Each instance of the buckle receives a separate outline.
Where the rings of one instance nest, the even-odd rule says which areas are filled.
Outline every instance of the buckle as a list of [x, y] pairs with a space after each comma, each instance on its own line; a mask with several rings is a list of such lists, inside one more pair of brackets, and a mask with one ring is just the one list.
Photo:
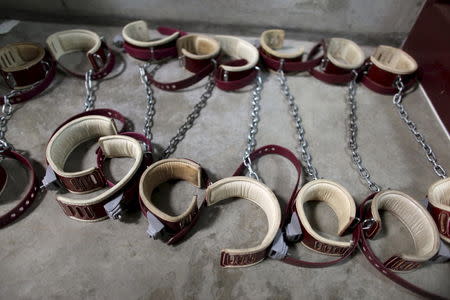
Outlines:
[[113, 41], [113, 45], [117, 48], [123, 51], [124, 49], [124, 40], [121, 34], [116, 34], [118, 35], [114, 36]]
[[364, 75], [368, 75], [367, 74], [369, 70], [372, 65], [372, 62], [369, 60], [365, 62], [361, 68], [362, 71]]
[[229, 75], [227, 70], [223, 70], [223, 79], [226, 83], [227, 81], [228, 83]]
[[284, 71], [283, 70], [283, 68], [285, 63], [285, 59], [283, 58], [281, 58], [279, 62], [279, 67], [277, 71], [278, 72]]
[[159, 239], [162, 237], [164, 227], [165, 227], [163, 223], [154, 215], [149, 211], [148, 210], [146, 216], [149, 223], [148, 226], [147, 231], [146, 231], [150, 238], [153, 238], [154, 240]]
[[327, 58], [324, 56], [321, 61], [320, 66], [321, 71], [323, 71], [324, 72], [327, 66], [329, 61], [328, 58]]
[[288, 246], [284, 240], [281, 230], [278, 230], [277, 234], [271, 247], [268, 256], [273, 259], [277, 259], [280, 260], [286, 257], [288, 250]]
[[178, 57], [179, 66], [183, 68], [185, 67], [185, 65], [186, 59], [184, 55], [182, 55]]
[[150, 61], [155, 60], [154, 53], [154, 47], [153, 46], [149, 48], [151, 56], [150, 59]]
[[11, 72], [8, 72], [5, 79], [6, 79], [7, 85], [10, 87], [14, 87], [16, 86], [16, 82], [14, 78], [14, 77]]
[[286, 232], [286, 240], [290, 242], [298, 242], [302, 236], [302, 231], [298, 216], [297, 216], [296, 212], [292, 212], [291, 219], [289, 223], [286, 227], [285, 234]]
[[370, 219], [366, 219], [362, 221], [362, 228], [363, 230], [367, 230], [371, 229], [374, 224], [376, 223], [375, 219], [371, 218]]
[[110, 201], [105, 204], [104, 208], [109, 218], [115, 220], [120, 220], [122, 219], [122, 215], [124, 211], [121, 204], [124, 195], [121, 193]]
[[98, 69], [102, 68], [105, 64], [105, 63], [99, 54], [95, 53], [93, 54], [92, 55], [92, 56], [95, 62], [97, 69]]

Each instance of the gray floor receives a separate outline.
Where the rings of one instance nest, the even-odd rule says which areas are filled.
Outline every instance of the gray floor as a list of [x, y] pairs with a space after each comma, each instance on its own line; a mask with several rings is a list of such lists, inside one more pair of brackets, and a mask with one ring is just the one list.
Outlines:
[[[219, 249], [230, 247], [248, 247], [257, 244], [265, 234], [266, 226], [263, 212], [243, 200], [230, 201], [205, 210], [198, 225], [186, 241], [175, 247], [169, 247], [159, 241], [150, 240], [146, 235], [146, 220], [137, 213], [126, 223], [110, 221], [88, 224], [67, 219], [55, 201], [55, 191], [46, 193], [27, 217], [0, 231], [0, 299], [70, 298], [153, 299], [209, 299], [250, 298], [291, 299], [308, 298], [319, 299], [352, 298], [391, 299], [416, 297], [379, 274], [360, 253], [345, 263], [325, 269], [300, 269], [272, 260], [267, 260], [250, 268], [224, 269], [219, 266]], [[375, 181], [385, 188], [399, 189], [418, 199], [424, 198], [430, 184], [437, 180], [421, 149], [400, 121], [389, 96], [380, 96], [361, 86], [358, 91], [359, 136], [360, 152]], [[348, 188], [358, 204], [369, 194], [352, 166], [346, 147], [346, 118], [345, 87], [327, 85], [305, 75], [289, 76], [289, 83], [301, 111], [314, 163], [321, 177], [336, 181]], [[173, 156], [190, 158], [202, 164], [215, 180], [231, 175], [240, 162], [245, 145], [248, 128], [250, 103], [249, 89], [239, 92], [224, 92], [216, 89], [201, 115]], [[18, 149], [27, 151], [30, 157], [41, 165], [45, 163], [44, 151], [49, 135], [57, 125], [72, 115], [82, 111], [84, 98], [84, 81], [59, 73], [52, 87], [41, 96], [19, 107], [10, 122], [7, 137]], [[126, 66], [121, 75], [100, 82], [96, 107], [114, 108], [130, 118], [139, 132], [144, 125], [145, 93], [138, 76], [138, 62], [124, 55]], [[265, 73], [260, 129], [257, 136], [258, 146], [274, 143], [296, 150], [295, 130], [287, 111], [286, 102], [281, 96], [275, 74]], [[153, 131], [157, 148], [165, 147], [201, 95], [205, 81], [185, 91], [171, 93], [155, 90], [157, 98], [155, 124]], [[405, 99], [405, 105], [445, 167], [450, 165], [449, 140], [422, 92], [419, 88]], [[82, 27], [102, 33], [109, 42], [121, 28], [22, 22], [8, 34], [0, 36], [0, 45], [18, 41], [44, 41], [49, 34], [60, 30]], [[258, 169], [266, 184], [274, 190], [284, 207], [295, 179], [295, 171], [284, 159], [270, 157], [258, 162]], [[398, 252], [413, 251], [414, 245], [408, 232], [393, 215], [385, 214], [383, 232], [372, 244], [379, 255], [386, 258]], [[416, 284], [445, 296], [450, 296], [449, 263], [427, 265], [416, 271], [402, 275]], [[164, 210], [174, 213], [182, 211], [187, 205], [194, 189], [178, 183], [174, 188], [165, 188], [160, 200]], [[322, 204], [308, 207], [317, 229], [334, 236], [337, 221], [331, 210]], [[162, 68], [157, 76], [162, 79], [173, 79], [185, 76], [175, 61]], [[1, 213], [13, 206], [12, 195], [21, 191], [12, 184], [1, 196]], [[330, 258], [312, 253], [299, 244], [291, 253], [306, 259], [325, 260]], [[110, 164], [111, 173], [118, 178], [129, 165], [129, 161], [117, 160]], [[93, 154], [89, 152], [77, 158], [78, 168], [93, 164]], [[25, 175], [15, 171], [12, 177], [16, 185], [23, 184]], [[6, 168], [11, 171], [14, 165], [6, 161]]]

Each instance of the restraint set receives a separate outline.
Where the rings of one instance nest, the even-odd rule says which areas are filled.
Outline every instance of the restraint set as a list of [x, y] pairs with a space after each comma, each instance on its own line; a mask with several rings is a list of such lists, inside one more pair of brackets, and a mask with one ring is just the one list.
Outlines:
[[[121, 48], [132, 57], [145, 62], [138, 70], [146, 92], [146, 102], [144, 134], [127, 131], [126, 117], [110, 108], [95, 109], [97, 81], [111, 73], [115, 64], [115, 54], [96, 33], [86, 30], [69, 30], [52, 34], [47, 40], [47, 49], [33, 43], [11, 44], [0, 49], [1, 74], [11, 91], [2, 98], [3, 114], [0, 120], [0, 153], [2, 157], [18, 160], [30, 172], [28, 192], [15, 208], [0, 218], [0, 228], [12, 222], [29, 207], [39, 191], [39, 184], [30, 161], [5, 140], [6, 126], [13, 112], [12, 105], [35, 97], [50, 85], [55, 75], [57, 65], [69, 75], [84, 78], [87, 93], [83, 112], [65, 121], [51, 134], [46, 151], [47, 170], [41, 187], [59, 189], [55, 199], [68, 217], [82, 221], [98, 221], [108, 218], [121, 219], [129, 208], [137, 204], [148, 221], [147, 233], [151, 237], [172, 244], [180, 242], [196, 223], [202, 210], [223, 200], [236, 197], [251, 201], [263, 210], [267, 218], [268, 232], [258, 246], [246, 249], [222, 249], [219, 264], [224, 267], [252, 266], [268, 257], [301, 267], [324, 267], [337, 264], [349, 257], [359, 248], [375, 268], [397, 283], [423, 296], [441, 298], [410, 283], [394, 273], [413, 270], [429, 260], [446, 261], [446, 247], [439, 238], [450, 243], [450, 180], [423, 136], [411, 120], [402, 103], [405, 93], [417, 84], [417, 67], [415, 60], [400, 49], [380, 45], [367, 60], [358, 45], [347, 39], [333, 38], [319, 42], [307, 54], [302, 47], [290, 52], [282, 51], [285, 34], [283, 30], [268, 30], [262, 33], [258, 48], [243, 39], [230, 36], [209, 36], [187, 33], [172, 28], [158, 27], [161, 38], [151, 39], [145, 21], [135, 21], [123, 27]], [[435, 172], [441, 179], [429, 188], [425, 206], [401, 191], [384, 190], [372, 180], [368, 170], [363, 166], [357, 143], [356, 93], [359, 82], [376, 93], [393, 94], [393, 104], [432, 164]], [[348, 145], [352, 160], [371, 193], [359, 207], [350, 194], [341, 184], [326, 179], [319, 179], [317, 169], [313, 166], [298, 105], [289, 89], [287, 73], [306, 72], [328, 84], [348, 85]], [[204, 168], [191, 159], [170, 158], [212, 96], [215, 86], [224, 91], [234, 91], [253, 84], [250, 127], [242, 162], [233, 175], [213, 183]], [[276, 145], [268, 145], [255, 150], [263, 83], [258, 65], [260, 56], [263, 65], [277, 74], [281, 93], [287, 102], [289, 112], [295, 124], [300, 160], [289, 149]], [[169, 92], [187, 88], [206, 78], [207, 83], [199, 101], [164, 150], [157, 156], [153, 151], [153, 119], [156, 112], [153, 87]], [[253, 166], [254, 161], [266, 155], [279, 155], [291, 162], [297, 171], [297, 180], [286, 209], [282, 212], [277, 197], [260, 179]], [[373, 239], [381, 229], [380, 210], [387, 210], [396, 216], [409, 231], [416, 247], [405, 253], [396, 253], [384, 263], [375, 255], [368, 240]], [[156, 206], [152, 197], [159, 185], [174, 180], [183, 180], [206, 192], [204, 200], [194, 196], [183, 213], [176, 216], [166, 214]], [[327, 237], [315, 231], [303, 208], [308, 201], [322, 201], [332, 208], [338, 219], [337, 236], [349, 235], [345, 241]], [[81, 145], [90, 140], [97, 140], [96, 165], [80, 171], [67, 171], [65, 166], [71, 154]], [[105, 160], [120, 157], [133, 158], [134, 162], [124, 177], [115, 183], [105, 172]], [[299, 242], [315, 252], [335, 257], [328, 262], [313, 262], [301, 260], [288, 254], [288, 248]], [[84, 51], [92, 68], [83, 75], [61, 64], [61, 59], [67, 53]], [[156, 72], [172, 59], [193, 75], [171, 82], [162, 82]], [[0, 165], [0, 193], [7, 183], [7, 173]], [[309, 182], [301, 186], [302, 160]]]

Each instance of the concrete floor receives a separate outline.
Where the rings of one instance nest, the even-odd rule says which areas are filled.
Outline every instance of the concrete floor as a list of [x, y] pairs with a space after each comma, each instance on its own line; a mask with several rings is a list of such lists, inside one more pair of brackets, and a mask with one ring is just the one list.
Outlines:
[[[360, 253], [343, 264], [324, 269], [301, 269], [268, 259], [253, 267], [236, 269], [224, 269], [219, 266], [219, 249], [227, 247], [249, 247], [257, 244], [265, 234], [266, 224], [264, 213], [246, 201], [234, 200], [207, 209], [186, 241], [174, 247], [149, 239], [145, 232], [148, 222], [137, 212], [124, 223], [109, 220], [91, 224], [76, 222], [65, 217], [55, 201], [55, 191], [43, 193], [28, 216], [0, 231], [0, 299], [81, 298], [98, 299], [212, 299], [324, 299], [349, 298], [392, 299], [417, 297], [379, 274]], [[375, 181], [385, 188], [399, 189], [418, 199], [423, 199], [430, 185], [437, 179], [418, 145], [398, 117], [389, 96], [380, 96], [361, 86], [357, 92], [358, 103], [360, 152]], [[348, 189], [358, 204], [369, 194], [352, 165], [346, 147], [346, 118], [345, 87], [331, 86], [304, 75], [289, 76], [289, 84], [300, 108], [314, 163], [321, 177], [337, 181]], [[201, 115], [173, 156], [193, 159], [204, 166], [214, 180], [231, 175], [240, 162], [245, 146], [249, 120], [250, 99], [248, 90], [237, 92], [224, 92], [216, 89]], [[63, 120], [83, 110], [84, 84], [81, 80], [59, 73], [51, 88], [39, 97], [18, 107], [9, 124], [7, 139], [37, 162], [41, 175], [45, 161], [44, 152], [49, 135]], [[138, 132], [143, 128], [145, 104], [144, 89], [139, 80], [136, 61], [124, 55], [114, 77], [100, 82], [96, 107], [114, 108], [130, 119]], [[295, 130], [274, 74], [265, 73], [258, 146], [274, 143], [296, 150]], [[205, 80], [193, 87], [181, 92], [165, 92], [155, 89], [157, 99], [154, 136], [157, 149], [165, 147], [201, 95]], [[450, 142], [422, 92], [419, 88], [405, 99], [405, 105], [444, 166], [450, 166]], [[18, 41], [38, 41], [43, 43], [48, 35], [56, 31], [80, 27], [93, 30], [105, 36], [109, 43], [121, 28], [22, 22], [8, 34], [0, 36], [0, 45]], [[268, 157], [258, 162], [257, 167], [266, 184], [274, 190], [284, 207], [295, 179], [295, 170], [284, 159]], [[405, 228], [391, 214], [384, 214], [383, 233], [372, 244], [382, 259], [398, 252], [414, 249], [412, 240]], [[427, 265], [416, 271], [401, 275], [422, 287], [445, 296], [450, 296], [449, 263]], [[193, 189], [182, 183], [172, 188], [165, 186], [159, 196], [162, 208], [169, 213], [178, 213], [187, 206]], [[6, 169], [12, 172], [10, 184], [1, 196], [0, 211], [4, 212], [13, 205], [26, 176], [13, 163], [5, 161]], [[337, 219], [326, 205], [311, 205], [308, 209], [317, 229], [334, 236]], [[179, 70], [177, 62], [170, 62], [157, 73], [160, 79], [180, 78], [188, 73]], [[330, 258], [312, 253], [299, 244], [291, 253], [306, 259], [325, 260]], [[126, 171], [129, 161], [116, 159], [110, 165], [110, 172], [117, 178]], [[93, 163], [93, 152], [83, 152], [71, 166], [78, 169]]]

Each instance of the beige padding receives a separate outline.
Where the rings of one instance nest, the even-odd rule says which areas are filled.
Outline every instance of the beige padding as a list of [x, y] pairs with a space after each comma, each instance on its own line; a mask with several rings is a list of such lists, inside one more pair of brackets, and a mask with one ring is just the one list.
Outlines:
[[379, 68], [392, 73], [401, 75], [410, 74], [416, 71], [418, 67], [417, 62], [411, 56], [401, 49], [383, 45], [377, 47], [374, 53], [370, 58], [371, 62]]
[[[333, 240], [320, 235], [312, 227], [304, 211], [304, 203], [311, 201], [321, 201], [327, 204], [334, 212], [338, 220], [338, 228], [337, 233], [340, 237], [353, 222], [356, 212], [356, 206], [352, 197], [344, 187], [332, 181], [322, 179], [318, 179], [305, 184], [301, 189], [296, 198], [296, 208], [298, 215], [305, 230], [318, 241], [330, 245], [341, 247], [351, 247], [351, 242]], [[328, 218], [331, 216], [323, 216], [323, 218]]]
[[221, 50], [228, 56], [237, 59], [243, 59], [247, 60], [247, 64], [240, 66], [234, 66], [220, 65], [225, 71], [234, 72], [239, 72], [251, 69], [256, 65], [259, 59], [259, 54], [257, 49], [253, 45], [246, 41], [242, 39], [236, 37], [223, 35], [218, 35], [214, 37], [220, 42]]
[[169, 36], [159, 39], [151, 39], [150, 36], [147, 23], [143, 20], [139, 20], [130, 23], [125, 26], [122, 31], [122, 35], [125, 41], [130, 44], [139, 47], [153, 47], [162, 45], [170, 42], [177, 39], [180, 33], [179, 32], [175, 32]]
[[163, 183], [173, 179], [180, 179], [188, 182], [199, 188], [201, 187], [202, 177], [202, 168], [196, 163], [186, 159], [173, 159], [164, 159], [157, 162], [148, 167], [141, 177], [139, 184], [139, 194], [144, 205], [155, 215], [160, 218], [169, 222], [178, 222], [184, 219], [197, 205], [197, 195], [194, 195], [192, 200], [187, 210], [180, 215], [176, 216], [172, 216], [165, 213], [156, 207], [152, 201], [152, 193], [156, 187]]
[[114, 121], [110, 118], [102, 116], [94, 115], [92, 116], [87, 116], [76, 119], [66, 124], [56, 132], [47, 145], [46, 156], [48, 163], [56, 174], [68, 178], [78, 177], [92, 173], [95, 168], [90, 168], [82, 171], [74, 172], [64, 172], [64, 166], [69, 155], [76, 147], [89, 140], [103, 136], [116, 135], [117, 131]]
[[443, 210], [450, 211], [450, 178], [446, 178], [438, 181], [431, 185], [428, 191], [428, 198], [429, 202], [433, 204], [433, 206], [434, 206]]
[[304, 53], [304, 49], [305, 48], [301, 47], [290, 53], [281, 52], [276, 49], [282, 49], [284, 44], [285, 34], [285, 30], [275, 29], [267, 30], [262, 33], [260, 39], [260, 46], [268, 53], [276, 57], [288, 59], [292, 59], [300, 56]]
[[178, 39], [176, 43], [178, 52], [180, 56], [184, 56], [188, 57], [192, 59], [199, 60], [210, 59], [215, 57], [219, 54], [220, 50], [220, 45], [218, 41], [214, 39], [204, 35], [193, 34], [189, 34]]
[[341, 68], [348, 69], [354, 69], [359, 68], [363, 64], [364, 60], [364, 54], [361, 48], [357, 44], [350, 40], [341, 38], [331, 38], [327, 44], [327, 58], [335, 65]]
[[91, 205], [102, 202], [112, 196], [123, 188], [133, 177], [139, 169], [142, 163], [143, 157], [143, 151], [140, 142], [133, 138], [121, 135], [113, 135], [109, 136], [104, 136], [99, 139], [98, 143], [107, 158], [116, 158], [123, 157], [134, 158], [134, 162], [131, 168], [123, 178], [112, 187], [108, 189], [104, 192], [94, 197], [86, 199], [72, 199], [62, 195], [57, 195], [57, 200], [66, 204], [73, 205]]
[[87, 52], [87, 54], [93, 54], [97, 52], [101, 46], [101, 42], [100, 38], [97, 33], [88, 30], [78, 29], [68, 30], [55, 33], [51, 35], [47, 38], [47, 44], [50, 51], [55, 59], [59, 60], [61, 56], [74, 52]]
[[264, 239], [258, 246], [246, 249], [223, 249], [222, 251], [229, 253], [231, 255], [240, 255], [257, 253], [269, 247], [275, 238], [281, 222], [281, 212], [278, 200], [272, 191], [265, 185], [251, 178], [242, 176], [236, 176], [234, 177], [229, 177], [218, 181], [208, 187], [206, 193], [207, 204], [212, 205], [223, 200], [236, 197], [245, 199], [251, 201], [262, 209], [266, 215], [268, 223], [268, 231]]
[[420, 262], [427, 261], [435, 255], [439, 249], [440, 243], [438, 230], [432, 218], [425, 208], [405, 193], [393, 190], [388, 190], [377, 194], [372, 201], [371, 210], [374, 220], [381, 224], [381, 219], [379, 214], [379, 210], [384, 210], [388, 211], [397, 217], [405, 226], [409, 231], [413, 239], [415, 245], [414, 253], [400, 254], [400, 257], [408, 261]]
[[2, 71], [7, 72], [14, 72], [27, 69], [36, 64], [40, 62], [44, 58], [45, 54], [44, 48], [37, 44], [33, 43], [13, 43], [0, 48], [0, 67]]

